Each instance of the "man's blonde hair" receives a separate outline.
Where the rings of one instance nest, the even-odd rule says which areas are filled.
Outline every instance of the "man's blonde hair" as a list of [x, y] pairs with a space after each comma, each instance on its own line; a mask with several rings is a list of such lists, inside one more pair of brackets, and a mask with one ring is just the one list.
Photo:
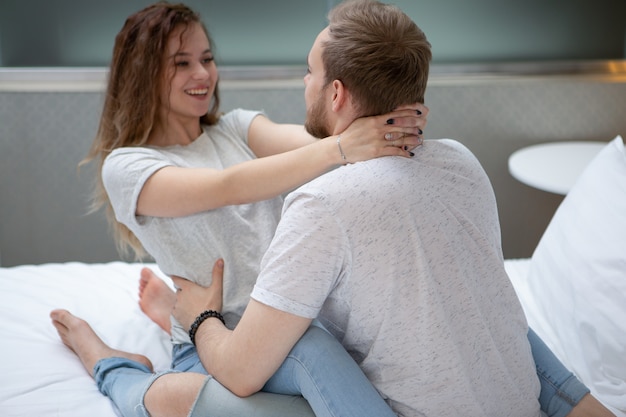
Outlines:
[[395, 6], [367, 0], [346, 1], [333, 8], [329, 14], [329, 40], [323, 44], [322, 60], [324, 64], [326, 85], [334, 80], [340, 80], [352, 95], [361, 116], [376, 115], [388, 112], [400, 105], [418, 102], [423, 103], [428, 76], [431, 53], [430, 44], [422, 30], [403, 12]]

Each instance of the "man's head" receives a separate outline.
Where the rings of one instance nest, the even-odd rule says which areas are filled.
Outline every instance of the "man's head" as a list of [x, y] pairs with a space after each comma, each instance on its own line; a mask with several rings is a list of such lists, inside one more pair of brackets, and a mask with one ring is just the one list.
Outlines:
[[343, 90], [352, 107], [354, 117], [384, 114], [403, 104], [423, 102], [427, 81], [431, 56], [430, 45], [421, 29], [404, 13], [395, 6], [367, 0], [357, 0], [340, 3], [329, 14], [329, 26], [320, 33], [309, 55], [309, 73], [305, 79], [307, 106], [307, 129], [317, 137], [327, 136], [335, 130], [334, 113], [337, 109], [335, 101], [338, 90]]

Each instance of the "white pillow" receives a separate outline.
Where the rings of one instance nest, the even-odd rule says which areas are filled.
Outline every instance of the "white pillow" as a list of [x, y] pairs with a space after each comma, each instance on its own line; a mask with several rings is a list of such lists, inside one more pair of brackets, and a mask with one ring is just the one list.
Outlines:
[[626, 155], [622, 138], [618, 136], [603, 148], [581, 175], [558, 209], [541, 239], [532, 257], [528, 279], [530, 288], [535, 297], [533, 301], [542, 319], [529, 323], [567, 367], [575, 373], [601, 401], [613, 408], [626, 412]]

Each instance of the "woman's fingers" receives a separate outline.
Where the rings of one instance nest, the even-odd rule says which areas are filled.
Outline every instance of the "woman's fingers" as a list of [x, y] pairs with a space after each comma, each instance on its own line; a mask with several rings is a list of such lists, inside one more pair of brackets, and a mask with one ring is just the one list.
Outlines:
[[394, 147], [410, 153], [415, 149], [423, 144], [423, 138], [415, 136], [401, 135], [396, 135], [397, 139], [388, 140], [388, 144], [387, 147]]
[[397, 106], [399, 107], [393, 110], [396, 111], [405, 111], [414, 113], [421, 116], [426, 116], [429, 112], [429, 108], [422, 103], [415, 103], [411, 104], [399, 106]]
[[[413, 149], [423, 143], [423, 135], [427, 122], [428, 108], [422, 104], [417, 103], [400, 107], [392, 112], [381, 117], [384, 121], [384, 139], [393, 143], [389, 146], [407, 147]], [[399, 138], [403, 140], [398, 142]]]

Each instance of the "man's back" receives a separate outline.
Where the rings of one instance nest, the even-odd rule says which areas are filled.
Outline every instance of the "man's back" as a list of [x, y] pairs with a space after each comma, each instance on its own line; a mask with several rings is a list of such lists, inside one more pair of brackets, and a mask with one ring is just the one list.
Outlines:
[[527, 328], [523, 313], [503, 268], [496, 203], [488, 179], [474, 157], [456, 141], [426, 141], [413, 159], [383, 158], [340, 168], [302, 187], [288, 197], [275, 240], [264, 260], [257, 287], [278, 296], [281, 300], [267, 303], [277, 308], [307, 317], [317, 316], [351, 353], [371, 380], [399, 414], [409, 416], [538, 416], [538, 382], [526, 336]]

